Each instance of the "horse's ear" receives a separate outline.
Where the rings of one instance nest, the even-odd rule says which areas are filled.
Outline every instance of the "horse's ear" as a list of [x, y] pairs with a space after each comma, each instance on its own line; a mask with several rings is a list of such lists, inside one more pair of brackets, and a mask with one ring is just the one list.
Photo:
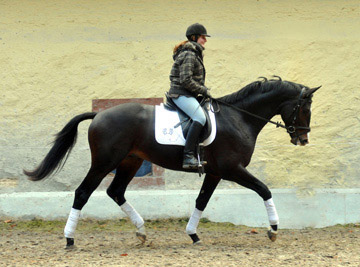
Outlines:
[[313, 88], [310, 89], [305, 92], [304, 98], [305, 98], [309, 97], [313, 94], [320, 88], [322, 87], [320, 85], [319, 87]]

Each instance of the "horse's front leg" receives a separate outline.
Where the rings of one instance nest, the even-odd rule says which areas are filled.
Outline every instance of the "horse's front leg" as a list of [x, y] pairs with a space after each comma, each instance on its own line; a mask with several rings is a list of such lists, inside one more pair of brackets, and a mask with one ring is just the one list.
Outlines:
[[204, 181], [198, 196], [196, 200], [196, 206], [190, 218], [186, 228], [186, 232], [191, 238], [193, 242], [193, 244], [198, 244], [201, 242], [196, 232], [198, 224], [200, 220], [202, 213], [206, 207], [208, 202], [212, 195], [220, 180], [220, 177], [218, 177], [208, 174], [206, 174]]
[[241, 185], [254, 191], [263, 198], [269, 219], [270, 227], [268, 231], [268, 236], [273, 243], [277, 238], [279, 219], [272, 197], [271, 193], [267, 186], [255, 177], [250, 173], [243, 167], [239, 166], [235, 172], [229, 175], [226, 175], [226, 178], [224, 177], [225, 180], [233, 181]]

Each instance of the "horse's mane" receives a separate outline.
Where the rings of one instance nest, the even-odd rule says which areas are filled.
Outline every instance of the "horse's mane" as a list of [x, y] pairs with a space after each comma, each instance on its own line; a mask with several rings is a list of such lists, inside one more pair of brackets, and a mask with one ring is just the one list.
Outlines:
[[294, 91], [302, 87], [300, 85], [292, 82], [284, 81], [278, 76], [272, 76], [278, 79], [272, 79], [268, 80], [267, 78], [263, 77], [259, 77], [260, 81], [256, 81], [249, 84], [244, 87], [238, 91], [220, 98], [218, 99], [230, 104], [238, 102], [246, 99], [251, 96], [256, 95], [263, 94], [269, 92], [279, 93], [291, 90]]

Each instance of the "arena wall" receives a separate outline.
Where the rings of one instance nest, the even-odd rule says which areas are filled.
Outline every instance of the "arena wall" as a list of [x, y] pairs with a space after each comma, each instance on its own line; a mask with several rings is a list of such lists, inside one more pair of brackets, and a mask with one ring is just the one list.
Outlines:
[[[212, 89], [212, 95], [216, 97], [234, 92], [261, 76], [279, 75], [286, 80], [297, 82], [312, 87], [322, 85], [321, 89], [314, 95], [312, 111], [312, 129], [309, 146], [297, 147], [290, 144], [287, 132], [268, 124], [260, 134], [249, 170], [272, 189], [292, 189], [299, 199], [315, 196], [319, 189], [360, 189], [360, 184], [358, 163], [360, 159], [359, 145], [360, 97], [358, 78], [360, 46], [360, 6], [357, 0], [322, 1], [314, 0], [300, 2], [280, 0], [269, 1], [221, 0], [193, 1], [140, 0], [134, 1], [92, 1], [88, 0], [70, 1], [0, 1], [0, 91], [0, 193], [68, 191], [73, 192], [83, 179], [90, 165], [90, 154], [87, 142], [88, 121], [80, 124], [78, 141], [63, 170], [49, 179], [36, 183], [28, 181], [22, 173], [23, 168], [31, 169], [42, 160], [49, 149], [54, 136], [72, 117], [80, 113], [91, 111], [93, 99], [154, 98], [162, 97], [169, 87], [169, 74], [172, 63], [172, 47], [184, 39], [184, 31], [188, 25], [195, 22], [203, 22], [211, 36], [206, 44], [205, 59], [207, 74], [207, 86]], [[203, 181], [196, 176], [165, 170], [163, 190], [198, 190]], [[237, 184], [221, 182], [219, 189], [239, 189]]]

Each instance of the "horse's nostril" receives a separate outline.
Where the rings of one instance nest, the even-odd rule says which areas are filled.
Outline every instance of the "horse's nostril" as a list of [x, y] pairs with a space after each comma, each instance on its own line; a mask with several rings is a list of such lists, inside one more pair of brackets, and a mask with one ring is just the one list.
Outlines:
[[300, 141], [301, 145], [305, 145], [309, 143], [308, 140], [309, 139], [300, 139]]

